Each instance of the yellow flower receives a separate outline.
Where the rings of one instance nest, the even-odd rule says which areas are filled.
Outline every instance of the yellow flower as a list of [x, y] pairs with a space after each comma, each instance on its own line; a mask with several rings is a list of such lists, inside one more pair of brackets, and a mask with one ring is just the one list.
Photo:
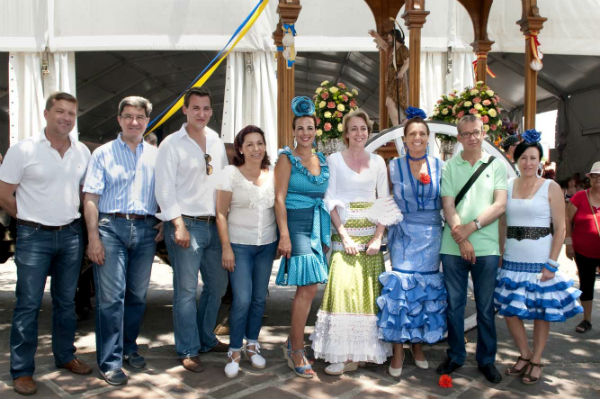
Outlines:
[[323, 80], [325, 81], [321, 82], [321, 86], [327, 85], [329, 82], [328, 80]]
[[319, 108], [324, 108], [326, 106], [326, 102], [325, 101], [321, 101], [319, 104]]
[[345, 107], [343, 103], [342, 105], [341, 103], [337, 105], [337, 110], [341, 112], [345, 111]]
[[479, 94], [479, 90], [477, 89], [471, 89], [469, 93], [472, 95], [476, 95]]
[[348, 91], [347, 92], [343, 93], [349, 97], [353, 97], [353, 93]]
[[465, 101], [464, 104], [465, 107], [471, 107], [472, 105], [473, 104], [469, 101]]
[[338, 123], [337, 128], [337, 129], [339, 132], [343, 132], [343, 127], [342, 123]]
[[358, 91], [355, 87], [354, 89], [353, 87], [352, 92], [354, 95], [358, 95]]
[[321, 93], [323, 89], [322, 87], [318, 87], [315, 91], [318, 95], [319, 94]]
[[483, 107], [480, 103], [476, 103], [474, 106], [474, 108], [478, 110], [479, 111], [480, 111], [484, 108]]
[[336, 87], [334, 86], [329, 89], [330, 92], [335, 94], [336, 93], [340, 90]]
[[490, 89], [486, 91], [486, 94], [491, 97], [494, 95], [494, 91]]
[[500, 119], [495, 123], [499, 126], [502, 126], [502, 120]]
[[324, 117], [327, 118], [331, 118], [332, 115], [331, 112], [327, 111], [324, 113]]
[[485, 132], [489, 131], [490, 128], [488, 124], [483, 124], [483, 129]]
[[488, 110], [488, 115], [491, 117], [496, 117], [497, 115], [497, 114], [496, 110], [492, 108]]
[[316, 136], [319, 137], [323, 134], [323, 133], [322, 129], [318, 129], [317, 131], [316, 129]]
[[447, 115], [448, 114], [448, 110], [449, 109], [446, 108], [442, 109], [441, 113], [444, 115]]
[[483, 85], [484, 82], [482, 81], [477, 81], [476, 84], [478, 86]]

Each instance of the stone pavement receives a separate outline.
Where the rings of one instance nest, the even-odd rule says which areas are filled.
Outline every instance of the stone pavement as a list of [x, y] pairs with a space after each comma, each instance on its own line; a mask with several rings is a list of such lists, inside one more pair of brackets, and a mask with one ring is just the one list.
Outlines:
[[[171, 304], [171, 268], [157, 261], [154, 265], [146, 315], [139, 341], [141, 354], [147, 358], [147, 368], [141, 371], [127, 370], [131, 380], [125, 387], [111, 387], [102, 380], [96, 370], [90, 376], [77, 376], [54, 367], [51, 351], [51, 305], [48, 293], [45, 297], [39, 319], [39, 344], [36, 360], [35, 378], [38, 383], [38, 398], [309, 398], [522, 398], [600, 398], [600, 324], [585, 335], [576, 334], [573, 329], [581, 317], [574, 318], [564, 323], [552, 324], [544, 361], [543, 380], [537, 385], [529, 386], [522, 384], [518, 378], [504, 376], [503, 381], [496, 385], [488, 383], [478, 371], [474, 358], [476, 331], [466, 333], [468, 356], [466, 364], [453, 374], [453, 388], [440, 389], [434, 368], [445, 356], [445, 342], [426, 347], [426, 354], [432, 368], [424, 371], [416, 368], [408, 349], [402, 379], [396, 380], [386, 373], [386, 365], [368, 365], [341, 377], [327, 376], [323, 371], [325, 364], [320, 361], [315, 362], [316, 378], [305, 380], [294, 375], [288, 368], [282, 357], [281, 346], [285, 339], [289, 325], [289, 310], [295, 289], [275, 286], [272, 278], [262, 333], [260, 339], [267, 362], [267, 368], [263, 370], [252, 369], [244, 359], [239, 378], [229, 379], [224, 376], [225, 354], [208, 353], [201, 356], [207, 370], [198, 374], [185, 371], [176, 359], [172, 331]], [[0, 398], [5, 399], [21, 397], [12, 390], [12, 383], [9, 373], [9, 332], [14, 301], [15, 267], [11, 260], [0, 267]], [[80, 322], [76, 339], [77, 355], [91, 365], [95, 365], [94, 324], [93, 318]], [[497, 365], [500, 371], [513, 363], [518, 354], [502, 319], [497, 317], [498, 343]], [[308, 325], [313, 325], [322, 294], [322, 288], [314, 302]], [[561, 259], [562, 269], [575, 278], [574, 264], [566, 259]], [[600, 305], [597, 299], [594, 310], [595, 320], [600, 320]], [[600, 298], [600, 280], [596, 286], [596, 296]], [[532, 323], [527, 323], [527, 329], [531, 336]], [[308, 335], [313, 328], [307, 328]]]

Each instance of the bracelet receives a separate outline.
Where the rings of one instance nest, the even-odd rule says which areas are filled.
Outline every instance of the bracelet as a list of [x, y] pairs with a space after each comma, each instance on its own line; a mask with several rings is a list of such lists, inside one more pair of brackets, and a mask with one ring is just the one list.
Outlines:
[[558, 267], [554, 267], [547, 263], [542, 266], [551, 272], [556, 273], [558, 271]]
[[556, 268], [557, 268], [561, 265], [558, 262], [549, 258], [547, 260], [547, 264], [548, 264]]
[[565, 237], [564, 244], [567, 245], [572, 245], [572, 238], [570, 237]]

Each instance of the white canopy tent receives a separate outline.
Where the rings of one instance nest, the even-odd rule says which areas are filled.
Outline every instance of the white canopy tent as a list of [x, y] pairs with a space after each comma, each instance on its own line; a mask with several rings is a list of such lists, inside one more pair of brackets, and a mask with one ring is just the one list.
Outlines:
[[[9, 51], [10, 138], [13, 143], [39, 130], [43, 124], [41, 111], [45, 97], [53, 90], [75, 91], [75, 75], [74, 53], [83, 51], [134, 50], [219, 50], [257, 2], [253, 0], [143, 0], [102, 0], [0, 0], [0, 51]], [[228, 58], [222, 128], [222, 135], [228, 142], [243, 124], [256, 124], [264, 128], [271, 146], [268, 151], [273, 154], [276, 138], [276, 91], [275, 50], [271, 36], [278, 20], [276, 0], [271, 0], [260, 18]], [[430, 12], [422, 31], [421, 80], [421, 106], [429, 113], [440, 94], [472, 84], [472, 54], [473, 27], [466, 11], [456, 0], [427, 0], [426, 7]], [[299, 53], [311, 51], [378, 51], [366, 31], [375, 28], [374, 18], [364, 0], [302, 0], [302, 10], [296, 25], [296, 48]], [[599, 32], [600, 8], [597, 0], [580, 0], [566, 3], [553, 0], [537, 0], [541, 15], [548, 18], [540, 35], [544, 54], [600, 55], [600, 47], [596, 43]], [[526, 42], [516, 22], [521, 16], [521, 0], [504, 0], [493, 3], [488, 28], [489, 38], [495, 41], [492, 51], [523, 53]], [[42, 65], [47, 66], [48, 74], [41, 73]], [[404, 21], [398, 16], [398, 21], [403, 27]]]

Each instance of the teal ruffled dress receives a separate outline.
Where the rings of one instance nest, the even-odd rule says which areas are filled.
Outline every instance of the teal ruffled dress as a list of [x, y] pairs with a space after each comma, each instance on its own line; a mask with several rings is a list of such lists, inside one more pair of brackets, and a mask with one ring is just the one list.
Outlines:
[[320, 162], [320, 174], [316, 176], [311, 174], [302, 164], [300, 159], [293, 155], [289, 147], [285, 147], [280, 153], [286, 155], [291, 163], [291, 172], [286, 199], [287, 221], [292, 247], [292, 253], [289, 259], [282, 257], [276, 280], [277, 285], [291, 285], [302, 286], [327, 282], [328, 274], [327, 260], [323, 251], [323, 245], [330, 246], [330, 217], [323, 200], [328, 186], [329, 172], [325, 157], [322, 153], [316, 152]]

